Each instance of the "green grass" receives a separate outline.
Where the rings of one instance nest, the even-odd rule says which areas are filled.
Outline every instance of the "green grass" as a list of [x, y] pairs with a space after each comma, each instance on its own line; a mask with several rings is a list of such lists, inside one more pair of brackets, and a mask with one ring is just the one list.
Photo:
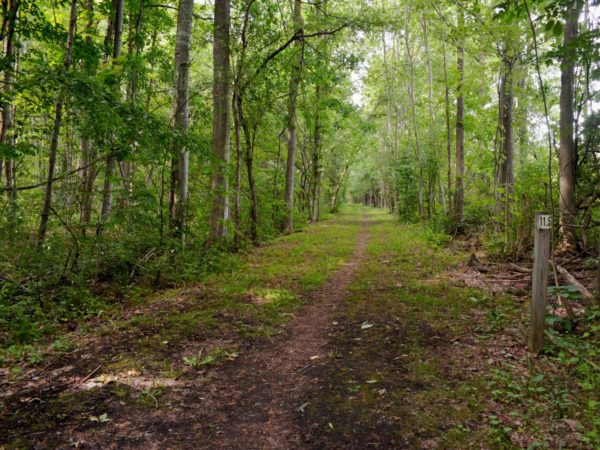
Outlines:
[[[126, 320], [115, 320], [99, 334], [128, 340], [128, 345], [120, 346], [125, 360], [134, 368], [148, 372], [165, 371], [164, 359], [172, 358], [172, 364], [168, 370], [184, 365], [184, 370], [190, 370], [191, 365], [182, 363], [180, 354], [188, 343], [206, 343], [207, 349], [226, 341], [226, 347], [236, 352], [243, 342], [271, 338], [278, 334], [305, 300], [305, 295], [325, 282], [352, 254], [363, 216], [371, 210], [358, 206], [348, 207], [330, 220], [311, 226], [300, 232], [279, 238], [270, 244], [248, 253], [227, 258], [228, 265], [221, 268], [219, 273], [212, 274], [199, 281], [200, 290], [170, 290], [163, 295], [154, 295], [146, 306], [141, 307], [142, 313]], [[219, 363], [221, 357], [210, 362]]]

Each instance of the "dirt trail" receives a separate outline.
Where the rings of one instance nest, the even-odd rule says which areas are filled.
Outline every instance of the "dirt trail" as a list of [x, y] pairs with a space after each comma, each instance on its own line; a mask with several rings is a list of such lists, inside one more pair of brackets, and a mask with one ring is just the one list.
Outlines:
[[358, 236], [356, 248], [349, 262], [334, 274], [327, 283], [310, 294], [311, 302], [297, 314], [297, 318], [288, 325], [284, 334], [274, 344], [256, 349], [223, 368], [217, 376], [217, 382], [209, 384], [210, 392], [203, 394], [200, 415], [212, 422], [213, 434], [206, 440], [196, 438], [196, 446], [207, 448], [248, 449], [273, 449], [296, 448], [301, 444], [303, 437], [294, 417], [303, 406], [302, 394], [313, 380], [306, 374], [307, 369], [324, 362], [328, 357], [324, 352], [335, 311], [343, 299], [349, 295], [348, 288], [355, 272], [365, 254], [369, 238], [366, 218]]

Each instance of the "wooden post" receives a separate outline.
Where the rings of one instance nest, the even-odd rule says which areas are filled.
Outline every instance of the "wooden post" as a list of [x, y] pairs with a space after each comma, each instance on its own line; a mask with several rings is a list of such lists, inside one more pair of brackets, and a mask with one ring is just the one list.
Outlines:
[[534, 263], [532, 277], [532, 296], [530, 306], [529, 350], [533, 354], [537, 354], [543, 347], [546, 299], [549, 268], [550, 238], [551, 234], [550, 230], [552, 225], [551, 215], [546, 213], [536, 213], [535, 226]]

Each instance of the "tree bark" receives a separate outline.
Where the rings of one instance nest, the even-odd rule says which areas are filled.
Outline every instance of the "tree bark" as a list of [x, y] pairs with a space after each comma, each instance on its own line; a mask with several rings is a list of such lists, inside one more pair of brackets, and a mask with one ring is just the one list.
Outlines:
[[[80, 139], [81, 162], [80, 165], [85, 168], [82, 170], [81, 183], [80, 224], [84, 237], [91, 222], [93, 197], [94, 191], [94, 183], [97, 173], [95, 166], [92, 162], [96, 160], [97, 149], [90, 140], [85, 136]], [[86, 28], [84, 32], [87, 35], [85, 40], [88, 45], [92, 45], [92, 35], [94, 32], [94, 0], [87, 0], [85, 4], [87, 19]], [[85, 72], [89, 75], [93, 75], [93, 69], [88, 65], [84, 65]]]
[[313, 140], [312, 157], [311, 165], [312, 167], [311, 205], [310, 212], [310, 217], [311, 223], [316, 223], [319, 219], [321, 172], [320, 162], [321, 144], [321, 132], [320, 113], [321, 85], [317, 83], [315, 90], [315, 119]]
[[[2, 106], [2, 121], [0, 133], [0, 143], [7, 145], [14, 145], [14, 138], [12, 133], [15, 113], [14, 106], [8, 99], [14, 83], [15, 65], [14, 37], [16, 21], [16, 12], [13, 14], [9, 12], [8, 14], [7, 34], [3, 43], [4, 45], [3, 53], [5, 62], [7, 65], [4, 75], [4, 93], [6, 99]], [[10, 216], [13, 216], [12, 212], [16, 198], [15, 182], [14, 177], [14, 161], [7, 158], [4, 162], [4, 169], [6, 181], [6, 186], [5, 184], [7, 199], [10, 205], [11, 212]], [[0, 181], [2, 174], [2, 167], [0, 164]]]
[[445, 85], [444, 94], [445, 106], [444, 110], [445, 114], [446, 138], [447, 164], [447, 210], [449, 215], [453, 208], [452, 197], [452, 137], [450, 111], [450, 89], [447, 70], [447, 63], [445, 41], [445, 32], [442, 36], [442, 41], [444, 80]]
[[[423, 164], [421, 152], [421, 148], [418, 130], [415, 93], [415, 80], [414, 59], [410, 49], [409, 36], [409, 24], [407, 19], [406, 27], [404, 33], [406, 53], [408, 57], [408, 70], [410, 71], [409, 82], [409, 97], [412, 116], [413, 127], [413, 131], [415, 143], [416, 158], [418, 167], [418, 198], [419, 216], [421, 219], [425, 219], [423, 196]], [[406, 17], [409, 17], [408, 12]]]
[[[54, 123], [49, 156], [47, 181], [45, 189], [44, 200], [40, 220], [40, 224], [38, 232], [38, 250], [43, 245], [46, 235], [49, 216], [52, 204], [52, 197], [53, 185], [60, 131], [62, 123], [63, 105], [63, 98], [64, 94], [61, 92], [56, 105]], [[77, 19], [77, 0], [71, 0], [70, 7], [70, 14], [68, 32], [65, 55], [64, 67], [65, 75], [69, 72], [72, 60], [72, 53], [76, 29]]]
[[576, 0], [569, 3], [567, 20], [564, 28], [563, 53], [561, 64], [560, 118], [559, 167], [559, 199], [560, 221], [560, 237], [561, 241], [559, 246], [561, 251], [570, 252], [574, 251], [577, 244], [576, 233], [574, 228], [577, 216], [577, 207], [575, 198], [576, 180], [577, 158], [574, 136], [574, 85], [575, 51], [572, 45], [578, 34], [578, 20], [580, 11]]
[[215, 163], [212, 176], [211, 189], [212, 202], [209, 234], [208, 241], [212, 243], [226, 238], [228, 233], [229, 211], [228, 190], [228, 167], [230, 159], [230, 145], [229, 124], [230, 102], [229, 98], [230, 66], [229, 58], [230, 0], [216, 0], [214, 10], [213, 80], [213, 135], [212, 150]]
[[242, 176], [241, 172], [242, 168], [241, 127], [240, 116], [237, 110], [237, 106], [236, 101], [238, 96], [235, 93], [232, 98], [232, 111], [234, 126], [234, 140], [236, 156], [234, 191], [234, 206], [233, 210], [234, 228], [234, 242], [237, 248], [239, 247], [241, 236], [241, 188]]
[[513, 123], [512, 119], [513, 113], [513, 62], [505, 53], [504, 58], [503, 70], [500, 82], [500, 95], [499, 99], [500, 105], [500, 147], [499, 184], [503, 186], [507, 189], [507, 193], [511, 189], [514, 182], [514, 152]]
[[[112, 149], [106, 159], [105, 174], [103, 190], [103, 199], [101, 209], [100, 219], [97, 230], [97, 234], [101, 234], [102, 226], [106, 221], [112, 210], [113, 192], [112, 177], [116, 160]], [[114, 26], [113, 31], [114, 35], [112, 59], [114, 68], [116, 61], [120, 57], [122, 48], [122, 37], [124, 0], [115, 0], [114, 5]], [[117, 81], [115, 88], [117, 95], [119, 94], [119, 84]]]
[[[457, 68], [459, 75], [459, 81], [457, 89], [456, 110], [456, 166], [455, 175], [456, 179], [455, 194], [455, 225], [457, 229], [461, 229], [461, 223], [463, 218], [464, 198], [464, 97], [463, 91], [464, 75], [464, 39], [461, 35], [458, 42], [457, 53]], [[458, 31], [460, 34], [464, 33], [464, 14], [461, 10], [459, 13]]]
[[[296, 102], [302, 73], [303, 61], [304, 43], [302, 39], [295, 41], [296, 54], [292, 64], [288, 98], [288, 121], [287, 125], [288, 131], [287, 159], [286, 170], [285, 199], [286, 208], [283, 226], [283, 233], [291, 233], [293, 229], [295, 170], [296, 140]], [[293, 21], [294, 33], [300, 35], [303, 33], [304, 23], [302, 15], [302, 5], [301, 0], [294, 0], [293, 13]]]
[[[234, 85], [232, 103], [234, 122], [236, 153], [236, 179], [235, 222], [236, 240], [240, 233], [241, 221], [241, 207], [240, 209], [242, 158], [246, 167], [248, 182], [248, 187], [250, 194], [250, 237], [251, 241], [254, 245], [258, 245], [258, 203], [253, 170], [253, 141], [248, 124], [244, 116], [243, 103], [245, 90], [247, 85], [243, 83], [242, 77], [245, 67], [245, 56], [248, 44], [247, 39], [247, 32], [250, 15], [250, 9], [255, 0], [247, 0], [246, 6], [240, 38], [241, 42], [241, 48], [237, 64]], [[243, 138], [244, 148], [242, 153], [242, 130], [243, 132]]]
[[245, 159], [250, 197], [251, 202], [250, 205], [250, 238], [254, 245], [259, 245], [258, 232], [258, 226], [259, 222], [258, 211], [258, 200], [253, 168], [253, 157], [254, 139], [256, 135], [256, 128], [253, 132], [251, 136], [249, 127], [245, 120], [243, 113], [243, 108], [240, 97], [239, 109], [240, 119], [244, 133], [245, 149]]
[[187, 220], [188, 200], [189, 152], [181, 140], [186, 138], [189, 128], [189, 97], [190, 47], [193, 19], [194, 0], [180, 0], [178, 14], [175, 53], [175, 76], [174, 80], [175, 98], [173, 109], [174, 125], [178, 134], [174, 144], [173, 152], [177, 167], [175, 183], [175, 214], [173, 220], [173, 227], [174, 235], [183, 238]]
[[510, 242], [510, 195], [513, 189], [514, 179], [514, 150], [513, 127], [513, 75], [514, 61], [505, 48], [502, 56], [503, 62], [499, 93], [499, 115], [500, 157], [497, 180], [499, 185], [503, 186], [504, 190], [504, 195], [502, 196], [504, 209], [504, 220], [505, 242], [508, 246]]

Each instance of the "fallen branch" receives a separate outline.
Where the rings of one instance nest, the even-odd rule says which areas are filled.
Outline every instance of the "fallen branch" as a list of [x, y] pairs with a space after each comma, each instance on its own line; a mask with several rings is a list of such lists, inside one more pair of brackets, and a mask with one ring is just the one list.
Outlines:
[[531, 274], [533, 270], [525, 267], [522, 267], [514, 263], [510, 263], [509, 265], [514, 271], [526, 274]]
[[551, 260], [551, 264], [553, 264], [556, 269], [563, 277], [566, 281], [572, 285], [577, 288], [577, 289], [586, 300], [590, 302], [593, 300], [593, 294], [582, 284], [570, 273], [564, 268], [558, 264], [554, 263]]
[[81, 384], [85, 382], [101, 368], [101, 365], [98, 365], [93, 371], [80, 381]]

